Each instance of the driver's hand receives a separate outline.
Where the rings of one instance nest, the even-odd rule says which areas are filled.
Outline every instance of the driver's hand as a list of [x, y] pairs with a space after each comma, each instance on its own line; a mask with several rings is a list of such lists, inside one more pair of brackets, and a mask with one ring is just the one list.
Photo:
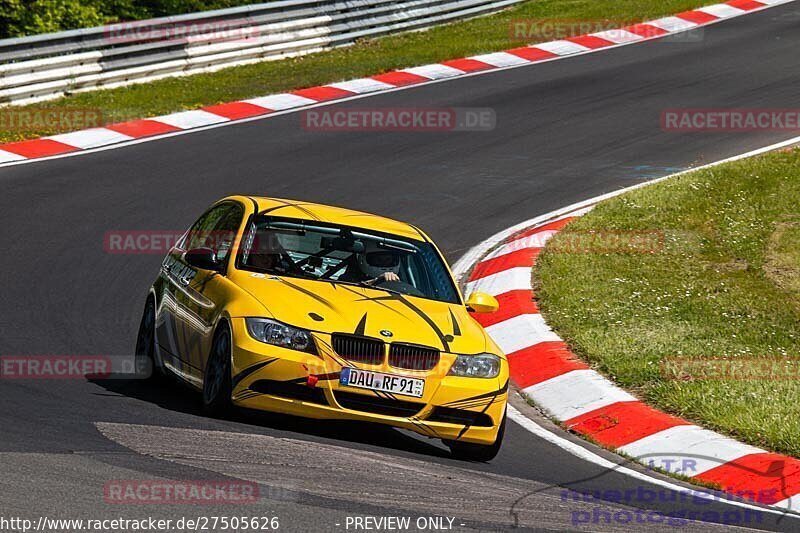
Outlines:
[[382, 276], [377, 277], [378, 281], [383, 281], [387, 282], [394, 281], [400, 281], [400, 278], [396, 273], [392, 272], [386, 272], [381, 275]]

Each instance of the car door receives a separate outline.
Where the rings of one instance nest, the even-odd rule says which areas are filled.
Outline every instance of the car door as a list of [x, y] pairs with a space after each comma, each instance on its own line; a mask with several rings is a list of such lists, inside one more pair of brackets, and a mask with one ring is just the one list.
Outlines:
[[198, 372], [193, 371], [188, 357], [190, 337], [187, 322], [192, 318], [187, 314], [185, 293], [199, 271], [187, 264], [183, 256], [187, 250], [204, 245], [212, 233], [213, 229], [227, 210], [228, 206], [221, 204], [214, 206], [201, 215], [191, 227], [169, 252], [162, 263], [159, 281], [161, 288], [158, 295], [160, 304], [157, 311], [156, 332], [157, 346], [161, 362], [173, 372], [192, 383], [197, 384], [196, 376]]
[[[224, 302], [225, 271], [219, 272], [201, 269], [194, 269], [194, 274], [188, 284], [184, 286], [177, 299], [182, 316], [183, 338], [184, 345], [182, 354], [191, 376], [186, 377], [195, 383], [201, 385], [207, 357], [212, 348], [214, 330]], [[220, 264], [226, 265], [236, 236], [243, 222], [244, 210], [242, 205], [234, 201], [228, 201], [218, 205], [219, 211], [214, 218], [214, 225], [201, 231], [192, 241], [187, 249], [202, 247], [213, 249]]]

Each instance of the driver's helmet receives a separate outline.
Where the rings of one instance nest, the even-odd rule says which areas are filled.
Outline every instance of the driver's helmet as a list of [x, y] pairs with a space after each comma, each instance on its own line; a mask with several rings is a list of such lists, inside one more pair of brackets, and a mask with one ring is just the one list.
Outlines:
[[365, 247], [364, 251], [357, 254], [358, 266], [365, 275], [370, 278], [376, 278], [387, 272], [399, 273], [400, 265], [400, 254], [395, 250], [380, 247], [376, 241], [366, 240], [364, 243]]

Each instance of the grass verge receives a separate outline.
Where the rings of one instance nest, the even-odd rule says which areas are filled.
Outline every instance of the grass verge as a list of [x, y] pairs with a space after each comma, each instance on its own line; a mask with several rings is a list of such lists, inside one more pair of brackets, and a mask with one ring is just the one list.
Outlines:
[[[581, 27], [581, 20], [590, 27], [601, 29], [627, 25], [637, 21], [649, 20], [707, 4], [709, 0], [616, 0], [612, 2], [598, 2], [594, 0], [533, 0], [496, 14], [438, 27], [422, 32], [415, 32], [362, 41], [352, 46], [300, 57], [229, 68], [213, 73], [174, 78], [120, 88], [78, 93], [52, 101], [14, 108], [31, 111], [39, 109], [88, 109], [98, 112], [105, 124], [154, 116], [172, 112], [377, 74], [387, 71], [557, 39], [552, 24], [528, 24], [523, 31], [524, 41], [511, 24], [517, 22], [568, 22], [559, 31]], [[14, 128], [0, 120], [0, 142], [15, 141], [80, 129], [63, 122], [43, 127]]]
[[536, 289], [545, 318], [576, 352], [615, 381], [657, 407], [758, 446], [800, 457], [800, 310], [800, 150], [794, 149], [731, 163], [677, 177], [603, 202], [551, 240], [535, 266]]

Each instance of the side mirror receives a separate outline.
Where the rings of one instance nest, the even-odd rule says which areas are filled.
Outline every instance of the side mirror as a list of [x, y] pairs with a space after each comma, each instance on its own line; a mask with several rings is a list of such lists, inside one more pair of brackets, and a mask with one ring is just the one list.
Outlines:
[[184, 259], [186, 263], [193, 267], [206, 270], [219, 271], [223, 268], [218, 260], [214, 251], [209, 248], [194, 248], [184, 253]]
[[478, 313], [491, 313], [497, 311], [499, 308], [499, 304], [495, 297], [489, 294], [481, 292], [473, 292], [467, 299], [466, 304], [469, 310]]

